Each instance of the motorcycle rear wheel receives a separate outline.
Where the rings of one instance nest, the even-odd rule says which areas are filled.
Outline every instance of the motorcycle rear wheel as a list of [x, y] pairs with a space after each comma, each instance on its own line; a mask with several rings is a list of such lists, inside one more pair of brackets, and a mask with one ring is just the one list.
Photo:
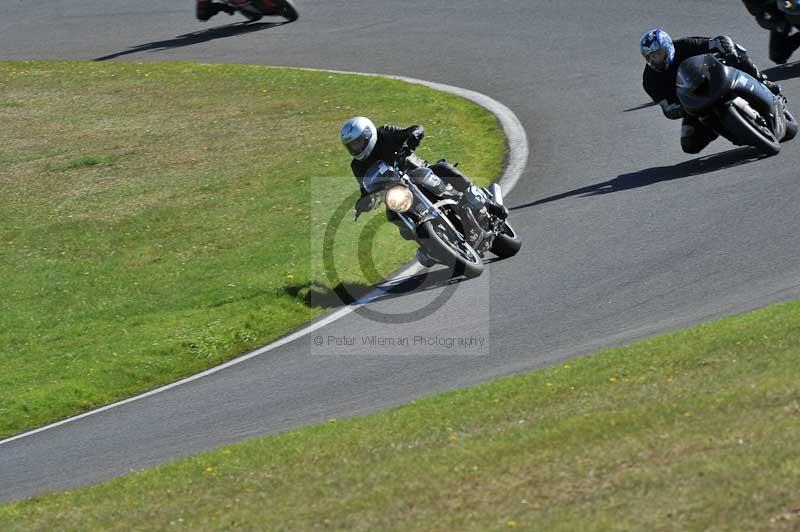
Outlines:
[[418, 227], [417, 232], [420, 244], [428, 256], [432, 257], [440, 263], [450, 268], [454, 276], [462, 275], [468, 279], [477, 277], [482, 274], [484, 265], [481, 257], [462, 235], [453, 230], [450, 226], [441, 220], [429, 220]]
[[751, 146], [768, 155], [777, 155], [780, 151], [780, 144], [766, 125], [757, 123], [744, 113], [735, 105], [727, 105], [719, 116], [720, 121], [725, 129], [742, 144]]
[[500, 258], [503, 259], [511, 257], [517, 254], [521, 247], [522, 241], [518, 234], [514, 230], [507, 222], [503, 222], [503, 233], [496, 236], [490, 249], [491, 252]]
[[785, 113], [786, 127], [786, 133], [781, 141], [783, 143], [791, 140], [797, 135], [798, 131], [798, 124], [796, 120], [791, 113], [787, 110]]

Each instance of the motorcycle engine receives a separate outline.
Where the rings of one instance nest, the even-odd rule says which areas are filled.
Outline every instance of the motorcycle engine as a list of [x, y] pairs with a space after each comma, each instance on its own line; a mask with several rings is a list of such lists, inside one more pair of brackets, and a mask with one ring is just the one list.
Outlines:
[[486, 204], [487, 198], [484, 192], [475, 185], [471, 185], [462, 195], [462, 202], [464, 203], [477, 215]]

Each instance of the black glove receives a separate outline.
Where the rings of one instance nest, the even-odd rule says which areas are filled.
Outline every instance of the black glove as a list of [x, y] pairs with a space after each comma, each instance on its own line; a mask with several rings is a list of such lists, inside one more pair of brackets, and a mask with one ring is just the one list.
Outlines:
[[415, 150], [419, 146], [421, 142], [424, 137], [424, 129], [420, 126], [418, 127], [414, 127], [409, 133], [406, 143], [411, 150]]
[[364, 212], [368, 212], [375, 208], [377, 202], [375, 196], [371, 194], [367, 194], [361, 196], [357, 201], [354, 207], [355, 213], [354, 220], [358, 220], [359, 216]]
[[725, 62], [729, 65], [736, 65], [739, 61], [739, 54], [735, 44], [729, 36], [722, 35], [715, 38], [710, 41], [710, 50], [715, 50], [719, 52]]

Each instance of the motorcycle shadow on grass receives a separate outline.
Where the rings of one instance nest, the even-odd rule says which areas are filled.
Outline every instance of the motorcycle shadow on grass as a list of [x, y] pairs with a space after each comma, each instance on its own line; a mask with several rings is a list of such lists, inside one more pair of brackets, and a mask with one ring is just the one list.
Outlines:
[[644, 187], [666, 181], [675, 180], [731, 168], [759, 160], [768, 157], [754, 148], [743, 147], [716, 154], [700, 157], [674, 165], [649, 168], [635, 172], [620, 175], [616, 178], [548, 197], [532, 202], [509, 208], [512, 211], [545, 204], [572, 197], [587, 197], [606, 194]]
[[246, 21], [207, 29], [182, 35], [169, 39], [147, 43], [135, 46], [123, 51], [96, 58], [95, 61], [105, 61], [127, 55], [145, 52], [155, 52], [189, 46], [219, 39], [260, 31], [288, 24], [288, 21], [274, 22], [252, 23]]
[[[332, 309], [351, 305], [357, 302], [364, 303], [369, 303], [397, 298], [454, 285], [467, 280], [463, 277], [454, 277], [450, 269], [441, 267], [434, 269], [427, 269], [416, 274], [397, 278], [378, 285], [370, 285], [362, 283], [352, 283], [342, 282], [332, 288], [313, 280], [304, 284], [286, 286], [283, 290], [286, 294], [302, 302], [309, 308], [321, 308]], [[497, 258], [486, 258], [483, 263], [489, 264], [498, 260]], [[366, 296], [374, 292], [372, 296], [365, 300]]]

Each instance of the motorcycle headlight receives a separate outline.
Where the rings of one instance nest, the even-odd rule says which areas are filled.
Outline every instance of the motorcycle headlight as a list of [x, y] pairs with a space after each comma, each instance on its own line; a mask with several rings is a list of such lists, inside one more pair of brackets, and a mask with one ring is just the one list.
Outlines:
[[386, 191], [385, 198], [385, 202], [388, 208], [395, 212], [404, 213], [411, 209], [413, 202], [413, 196], [411, 191], [407, 188], [403, 186], [394, 186]]

